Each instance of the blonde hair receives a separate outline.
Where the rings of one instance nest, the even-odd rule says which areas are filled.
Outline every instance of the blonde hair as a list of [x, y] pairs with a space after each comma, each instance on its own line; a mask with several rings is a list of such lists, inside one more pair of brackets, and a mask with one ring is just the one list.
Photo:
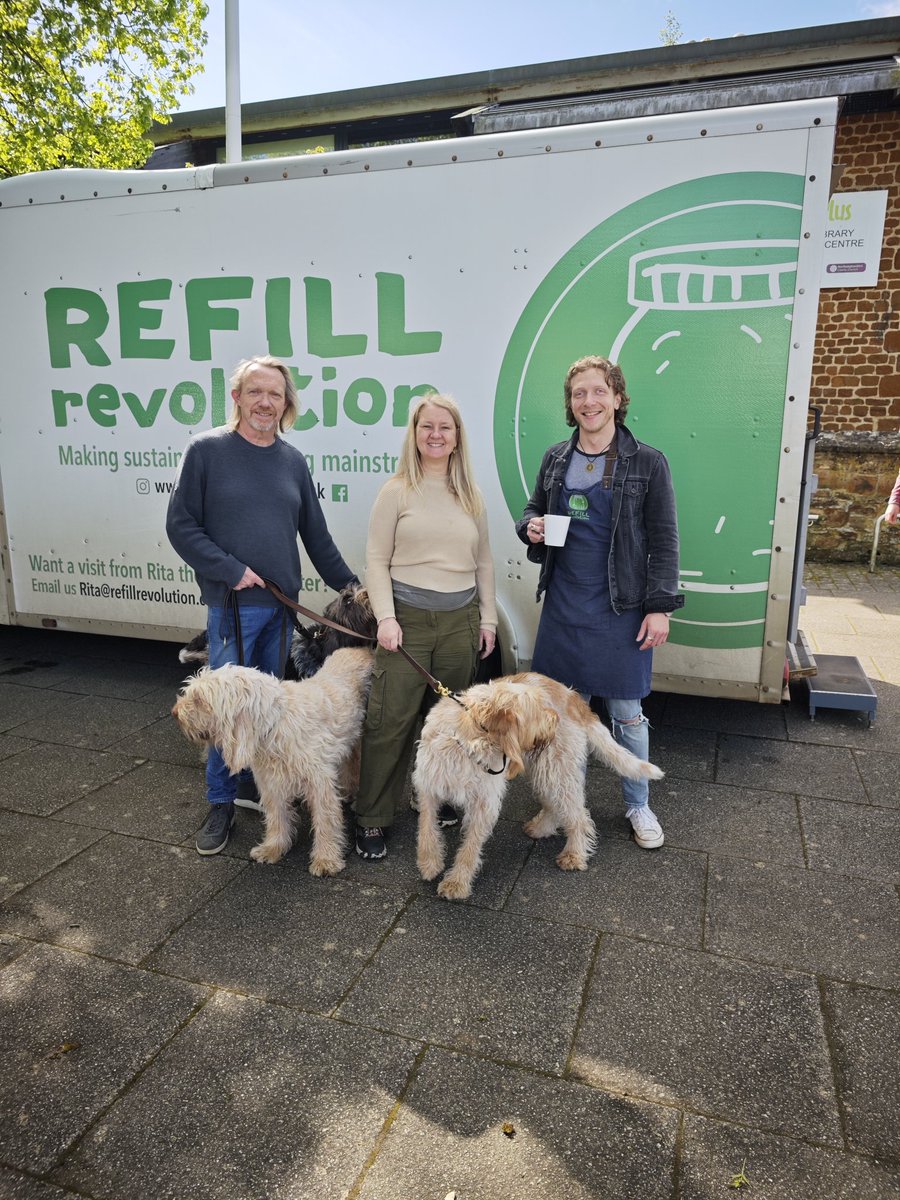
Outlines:
[[[285, 432], [292, 428], [297, 415], [298, 405], [298, 396], [297, 389], [289, 368], [280, 360], [270, 355], [262, 355], [243, 360], [235, 368], [230, 381], [231, 390], [241, 393], [246, 375], [252, 370], [258, 367], [271, 368], [279, 371], [284, 379], [285, 389], [285, 408], [279, 423], [280, 431]], [[238, 428], [241, 415], [239, 405], [236, 400], [227, 426], [234, 431]]]
[[456, 497], [464, 511], [471, 516], [479, 516], [483, 509], [483, 502], [480, 492], [474, 482], [466, 435], [460, 411], [455, 401], [448, 395], [432, 393], [421, 396], [410, 410], [408, 426], [401, 449], [395, 478], [409, 488], [421, 493], [424, 472], [416, 442], [416, 431], [422, 411], [426, 406], [436, 406], [446, 411], [453, 419], [456, 431], [456, 445], [450, 456], [448, 467], [448, 482], [451, 493]]

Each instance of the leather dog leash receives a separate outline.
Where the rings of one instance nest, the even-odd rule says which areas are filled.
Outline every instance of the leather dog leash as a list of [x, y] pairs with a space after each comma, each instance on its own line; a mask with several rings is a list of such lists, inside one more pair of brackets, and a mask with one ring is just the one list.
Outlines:
[[[291, 599], [271, 580], [264, 579], [266, 586], [286, 609], [298, 613], [319, 623], [368, 643], [377, 643], [377, 638], [358, 633], [304, 607]], [[400, 645], [398, 651], [426, 680], [434, 691], [441, 697], [449, 697], [461, 704], [457, 694], [453, 692], [433, 676]]]
[[[287, 610], [298, 613], [319, 623], [366, 642], [375, 643], [377, 639], [349, 629], [331, 620], [304, 607], [284, 594], [275, 583], [269, 580], [264, 580], [266, 586]], [[466, 707], [462, 702], [458, 693], [453, 692], [433, 676], [406, 651], [402, 646], [398, 646], [398, 651], [428, 682], [431, 687], [439, 696], [452, 699], [462, 707]], [[498, 775], [506, 770], [508, 760], [506, 754], [501, 751], [503, 759], [502, 766], [498, 769], [493, 769], [479, 762], [482, 770], [491, 775]]]

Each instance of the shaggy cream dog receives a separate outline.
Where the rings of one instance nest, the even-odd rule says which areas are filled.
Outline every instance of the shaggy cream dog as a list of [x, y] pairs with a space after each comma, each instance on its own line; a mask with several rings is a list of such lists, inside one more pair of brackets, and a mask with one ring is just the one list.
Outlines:
[[471, 894], [472, 882], [480, 867], [483, 847], [498, 819], [508, 780], [527, 770], [542, 808], [523, 828], [532, 839], [551, 837], [562, 828], [567, 840], [556, 861], [563, 870], [585, 870], [596, 843], [596, 830], [585, 804], [584, 790], [586, 761], [591, 752], [623, 777], [660, 779], [664, 772], [621, 747], [578, 694], [541, 674], [524, 673], [473, 686], [455, 700], [447, 697], [433, 707], [424, 724], [413, 775], [419, 810], [417, 865], [423, 879], [432, 880], [444, 869], [445, 843], [435, 815], [440, 804], [448, 801], [463, 812], [462, 841], [453, 864], [436, 889], [446, 899], [465, 899]]
[[258, 862], [276, 862], [290, 849], [296, 824], [295, 797], [303, 797], [310, 811], [313, 838], [309, 869], [313, 875], [333, 875], [344, 869], [346, 844], [341, 803], [344, 794], [355, 789], [359, 766], [358, 752], [374, 655], [370, 649], [340, 649], [331, 654], [312, 678], [296, 682], [281, 681], [254, 668], [227, 666], [214, 670], [203, 668], [186, 682], [172, 711], [186, 736], [195, 743], [218, 746], [231, 773], [251, 768], [259, 790], [265, 823], [265, 839], [249, 853]]

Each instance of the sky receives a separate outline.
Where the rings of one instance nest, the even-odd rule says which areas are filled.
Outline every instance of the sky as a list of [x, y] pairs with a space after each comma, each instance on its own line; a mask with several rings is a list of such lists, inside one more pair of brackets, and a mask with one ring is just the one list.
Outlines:
[[[686, 41], [718, 38], [900, 15], [900, 0], [758, 0], [740, 5], [721, 0], [454, 0], [451, 4], [423, 0], [245, 0], [239, 5], [241, 100], [246, 103], [565, 59], [658, 47], [668, 11], [674, 14]], [[182, 112], [225, 105], [224, 0], [209, 0], [205, 72], [195, 80], [195, 93], [183, 99]]]

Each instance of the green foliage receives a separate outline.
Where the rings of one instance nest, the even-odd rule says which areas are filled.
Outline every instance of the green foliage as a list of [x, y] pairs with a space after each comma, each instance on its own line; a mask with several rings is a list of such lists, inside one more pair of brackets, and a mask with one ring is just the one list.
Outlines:
[[665, 46], [679, 44], [682, 40], [684, 35], [680, 23], [672, 10], [668, 10], [666, 14], [664, 26], [659, 32], [660, 40], [661, 44]]
[[202, 70], [202, 50], [207, 38], [201, 26], [207, 6], [199, 0], [0, 0], [0, 177], [63, 167], [130, 168], [142, 167], [153, 147], [145, 135], [153, 121], [166, 122], [182, 96], [192, 92], [191, 77]]

